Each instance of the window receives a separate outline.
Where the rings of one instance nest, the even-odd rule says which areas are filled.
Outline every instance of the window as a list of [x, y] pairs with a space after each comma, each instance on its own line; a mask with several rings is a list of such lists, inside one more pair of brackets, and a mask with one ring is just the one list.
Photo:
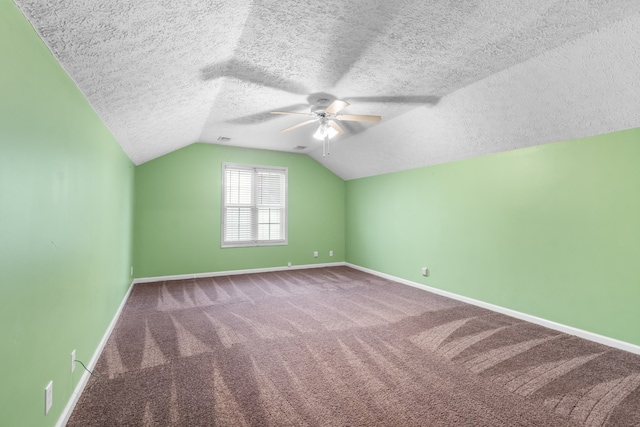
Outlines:
[[222, 192], [222, 247], [254, 246], [271, 245], [287, 245], [287, 168], [268, 167], [223, 163]]

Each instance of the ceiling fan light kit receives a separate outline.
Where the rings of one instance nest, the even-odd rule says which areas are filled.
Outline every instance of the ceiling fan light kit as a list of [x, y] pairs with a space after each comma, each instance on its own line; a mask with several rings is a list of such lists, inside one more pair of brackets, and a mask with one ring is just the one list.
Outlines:
[[326, 136], [329, 140], [337, 135], [338, 135], [338, 131], [331, 127], [326, 123], [321, 123], [317, 130], [316, 131], [313, 135], [313, 139], [314, 138], [318, 140], [324, 140]]
[[342, 115], [336, 114], [351, 104], [337, 99], [330, 103], [328, 99], [321, 98], [317, 100], [316, 104], [311, 107], [311, 113], [272, 111], [271, 114], [290, 115], [299, 115], [311, 117], [313, 118], [284, 129], [282, 131], [287, 132], [312, 123], [319, 122], [319, 126], [312, 138], [323, 141], [323, 156], [330, 154], [329, 149], [329, 140], [334, 137], [343, 134], [345, 130], [336, 122], [341, 121], [370, 122], [380, 122], [381, 116], [365, 115]]

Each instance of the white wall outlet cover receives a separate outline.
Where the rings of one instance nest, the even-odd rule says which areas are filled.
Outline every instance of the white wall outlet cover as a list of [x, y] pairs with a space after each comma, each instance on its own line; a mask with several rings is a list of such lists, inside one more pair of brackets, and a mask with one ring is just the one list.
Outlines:
[[314, 251], [313, 256], [315, 258], [319, 257], [318, 256], [318, 251]]
[[331, 249], [329, 252], [329, 256], [332, 257], [333, 256], [333, 252]]
[[421, 274], [426, 277], [427, 275], [428, 277], [428, 269], [425, 267], [424, 266], [421, 270]]
[[291, 267], [292, 265], [292, 263], [290, 262], [288, 262], [288, 267]]
[[51, 380], [45, 388], [45, 415], [49, 412], [52, 406], [52, 382]]
[[75, 369], [76, 354], [76, 350], [74, 349], [71, 353], [71, 372], [73, 373]]

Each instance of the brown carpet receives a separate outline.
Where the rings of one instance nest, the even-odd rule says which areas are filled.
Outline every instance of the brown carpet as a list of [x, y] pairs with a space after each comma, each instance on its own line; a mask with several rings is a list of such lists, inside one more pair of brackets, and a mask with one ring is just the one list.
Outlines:
[[98, 380], [91, 379], [70, 419], [68, 426], [476, 426], [505, 426], [640, 425], [640, 357], [387, 280], [345, 267], [337, 267], [143, 284], [136, 285], [97, 364]]

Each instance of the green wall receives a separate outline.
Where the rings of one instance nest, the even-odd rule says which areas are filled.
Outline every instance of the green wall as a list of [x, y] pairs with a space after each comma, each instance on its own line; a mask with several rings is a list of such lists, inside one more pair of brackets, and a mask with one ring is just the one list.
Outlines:
[[[132, 257], [132, 220], [134, 167], [73, 82], [62, 69], [24, 17], [10, 0], [0, 0], [0, 161], [0, 426], [50, 426], [56, 423], [82, 374], [80, 365], [71, 375], [71, 350], [76, 349], [78, 358], [88, 364], [130, 284], [129, 269]], [[53, 406], [48, 415], [44, 416], [44, 387], [53, 379]]]
[[[347, 262], [634, 344], [640, 345], [640, 277], [635, 267], [640, 259], [640, 128], [610, 134], [545, 145], [456, 162], [347, 182], [346, 231]], [[421, 266], [430, 268], [430, 277], [420, 275]]]
[[[306, 155], [198, 143], [136, 167], [135, 189], [136, 197], [135, 204], [134, 261], [136, 277], [151, 277], [184, 274], [286, 266], [288, 262], [298, 265], [344, 261], [345, 182]], [[279, 246], [220, 249], [221, 185], [221, 165], [227, 162], [288, 167], [288, 246]], [[319, 258], [313, 258], [313, 251], [319, 251]], [[329, 257], [329, 250], [334, 250], [334, 257]]]

